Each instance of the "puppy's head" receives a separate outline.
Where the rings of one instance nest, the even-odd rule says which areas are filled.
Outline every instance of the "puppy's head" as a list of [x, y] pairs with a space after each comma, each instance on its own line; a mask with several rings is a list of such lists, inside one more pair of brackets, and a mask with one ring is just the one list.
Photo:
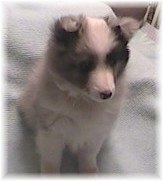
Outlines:
[[129, 50], [127, 46], [128, 42], [135, 32], [140, 27], [140, 23], [134, 19], [125, 17], [120, 19], [114, 20], [110, 20], [99, 18], [95, 18], [79, 16], [80, 17], [63, 17], [58, 20], [55, 24], [52, 35], [50, 48], [51, 60], [51, 65], [59, 75], [67, 81], [71, 83], [87, 93], [91, 97], [97, 101], [104, 100], [111, 98], [114, 94], [116, 89], [116, 83], [119, 78], [123, 73], [127, 64], [129, 57]]

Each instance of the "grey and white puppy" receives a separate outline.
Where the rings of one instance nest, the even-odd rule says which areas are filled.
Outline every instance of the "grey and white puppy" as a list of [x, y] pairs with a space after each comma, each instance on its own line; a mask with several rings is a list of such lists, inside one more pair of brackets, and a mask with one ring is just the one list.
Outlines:
[[28, 126], [36, 131], [36, 141], [41, 161], [41, 173], [54, 173], [59, 172], [62, 156], [62, 152], [66, 146], [73, 152], [77, 154], [79, 167], [79, 171], [88, 173], [97, 172], [98, 168], [96, 162], [96, 157], [99, 152], [102, 145], [108, 137], [112, 127], [113, 122], [116, 120], [124, 93], [125, 77], [124, 73], [129, 57], [129, 50], [127, 46], [128, 42], [140, 26], [139, 22], [131, 18], [126, 17], [115, 20], [109, 20], [101, 18], [96, 18], [80, 16], [76, 17], [62, 17], [56, 22], [53, 28], [45, 58], [36, 65], [33, 72], [30, 76], [29, 82], [20, 102], [20, 107]]

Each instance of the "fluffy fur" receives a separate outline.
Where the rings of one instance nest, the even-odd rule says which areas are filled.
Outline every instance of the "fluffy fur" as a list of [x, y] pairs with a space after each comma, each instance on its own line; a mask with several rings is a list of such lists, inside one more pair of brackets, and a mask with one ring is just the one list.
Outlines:
[[71, 151], [77, 154], [80, 172], [97, 172], [98, 168], [96, 162], [96, 157], [100, 149], [106, 138], [108, 138], [113, 122], [116, 120], [124, 93], [124, 88], [125, 82], [124, 77], [124, 73], [129, 57], [129, 52], [127, 44], [134, 32], [138, 29], [140, 24], [135, 20], [131, 18], [123, 18], [112, 21], [107, 19], [86, 17], [82, 16], [76, 17], [63, 17], [58, 20], [52, 28], [52, 33], [50, 38], [46, 56], [42, 61], [38, 62], [30, 76], [26, 90], [22, 97], [20, 104], [20, 108], [24, 115], [27, 125], [36, 132], [36, 141], [40, 155], [41, 163], [41, 172], [46, 173], [54, 173], [59, 172], [62, 156], [63, 149], [67, 146]]

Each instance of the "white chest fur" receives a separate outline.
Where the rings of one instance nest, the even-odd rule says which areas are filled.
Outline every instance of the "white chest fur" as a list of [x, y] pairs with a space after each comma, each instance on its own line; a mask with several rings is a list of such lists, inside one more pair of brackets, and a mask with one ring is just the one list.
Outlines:
[[68, 146], [72, 149], [70, 150], [76, 151], [85, 144], [89, 143], [90, 142], [95, 142], [97, 145], [99, 141], [103, 142], [106, 137], [109, 136], [110, 129], [113, 123], [117, 116], [119, 106], [118, 106], [112, 102], [111, 105], [107, 104], [107, 106], [101, 106], [93, 104], [86, 104], [84, 105], [80, 100], [80, 104], [77, 102], [73, 102], [70, 100], [65, 101], [65, 99], [56, 99], [56, 101], [55, 106], [50, 105], [49, 100], [48, 102], [48, 106], [45, 101], [44, 103], [45, 109], [49, 110], [50, 108], [51, 112], [49, 115], [46, 119], [44, 123], [50, 125], [48, 128], [47, 132], [50, 134], [53, 141], [53, 137], [60, 137], [64, 143], [64, 144]]

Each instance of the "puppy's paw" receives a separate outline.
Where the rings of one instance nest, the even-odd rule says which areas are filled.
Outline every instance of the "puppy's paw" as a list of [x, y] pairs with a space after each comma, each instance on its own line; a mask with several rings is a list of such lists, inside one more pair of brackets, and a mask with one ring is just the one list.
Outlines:
[[79, 167], [79, 172], [81, 173], [85, 173], [88, 174], [86, 173], [90, 174], [99, 173], [99, 171], [98, 167], [94, 166], [90, 167]]
[[58, 174], [60, 172], [59, 167], [57, 167], [53, 164], [48, 162], [43, 162], [41, 165], [41, 174]]

